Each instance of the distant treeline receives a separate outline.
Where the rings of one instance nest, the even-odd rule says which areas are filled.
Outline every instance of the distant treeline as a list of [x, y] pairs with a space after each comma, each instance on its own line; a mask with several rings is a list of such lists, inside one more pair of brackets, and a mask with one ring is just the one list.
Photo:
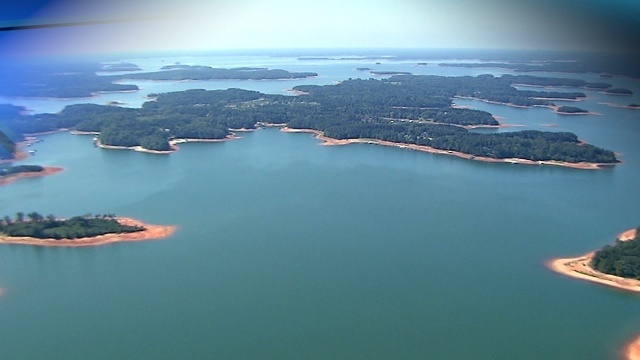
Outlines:
[[116, 220], [114, 215], [99, 215], [93, 216], [89, 215], [81, 216], [76, 216], [66, 220], [58, 219], [53, 215], [44, 216], [36, 212], [26, 214], [22, 212], [17, 212], [14, 219], [5, 215], [0, 221], [0, 233], [13, 237], [29, 237], [43, 239], [51, 238], [56, 239], [76, 239], [89, 237], [93, 237], [106, 234], [135, 232], [145, 230], [145, 227], [122, 225]]
[[253, 129], [259, 123], [282, 123], [292, 128], [320, 130], [327, 136], [340, 139], [367, 138], [430, 146], [435, 148], [500, 159], [516, 157], [538, 161], [549, 160], [576, 162], [617, 163], [613, 152], [579, 142], [575, 134], [537, 131], [525, 131], [494, 134], [472, 132], [463, 127], [476, 126], [495, 126], [499, 123], [486, 111], [452, 108], [452, 97], [464, 96], [520, 105], [550, 105], [549, 98], [584, 97], [583, 93], [561, 93], [517, 90], [509, 84], [542, 81], [531, 77], [494, 77], [490, 75], [457, 77], [398, 75], [384, 80], [349, 79], [338, 84], [322, 86], [310, 85], [298, 86], [293, 89], [306, 95], [296, 96], [272, 95], [240, 89], [216, 90], [193, 90], [153, 95], [157, 101], [147, 102], [139, 109], [85, 104], [68, 106], [58, 114], [21, 115], [8, 120], [14, 130], [23, 133], [47, 131], [59, 128], [74, 128], [81, 131], [98, 132], [100, 141], [105, 145], [126, 146], [140, 146], [153, 150], [170, 150], [169, 140], [177, 138], [218, 139], [226, 137], [235, 128]]
[[100, 63], [82, 63], [49, 62], [45, 63], [10, 63], [0, 64], [0, 77], [3, 83], [0, 87], [0, 95], [14, 97], [38, 97], [67, 98], [88, 97], [97, 92], [116, 91], [130, 91], [139, 90], [136, 85], [113, 83], [114, 79], [104, 76], [98, 76], [96, 72], [105, 70]]
[[611, 54], [607, 56], [597, 56], [593, 55], [586, 58], [571, 61], [563, 60], [539, 60], [534, 63], [525, 59], [521, 62], [506, 61], [502, 62], [460, 63], [441, 63], [439, 66], [476, 68], [491, 67], [505, 68], [520, 72], [553, 72], [576, 73], [597, 73], [604, 77], [611, 77], [612, 75], [625, 76], [640, 79], [640, 71], [637, 65], [637, 60], [634, 55], [624, 56], [620, 54]]
[[230, 69], [183, 65], [168, 66], [168, 70], [143, 73], [138, 72], [125, 75], [107, 75], [99, 76], [96, 72], [135, 71], [140, 69], [137, 65], [125, 62], [110, 64], [101, 64], [97, 62], [76, 63], [51, 61], [35, 63], [0, 63], [0, 77], [3, 83], [0, 87], [0, 96], [17, 97], [35, 97], [68, 98], [88, 97], [98, 92], [133, 91], [139, 90], [137, 85], [116, 83], [116, 81], [126, 79], [165, 80], [201, 80], [224, 79], [249, 80], [272, 79], [296, 79], [317, 76], [315, 72], [291, 72], [279, 69], [251, 68], [238, 68]]
[[640, 227], [636, 229], [636, 235], [633, 240], [623, 241], [618, 241], [613, 245], [608, 245], [596, 252], [591, 262], [591, 266], [595, 269], [601, 272], [622, 277], [636, 279], [640, 280]]
[[218, 79], [222, 80], [226, 79], [243, 80], [259, 80], [296, 79], [317, 76], [316, 72], [291, 72], [279, 69], [254, 68], [246, 67], [226, 69], [227, 68], [213, 68], [209, 66], [191, 65], [182, 65], [178, 64], [164, 66], [161, 71], [156, 72], [136, 73], [112, 76], [113, 79], [133, 79], [156, 80], [178, 81], [183, 80], [211, 80]]

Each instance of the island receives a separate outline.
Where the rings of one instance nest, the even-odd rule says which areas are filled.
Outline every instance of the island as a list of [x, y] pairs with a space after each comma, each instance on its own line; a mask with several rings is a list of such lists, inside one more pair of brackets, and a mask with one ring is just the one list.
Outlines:
[[323, 137], [344, 141], [376, 142], [462, 157], [467, 159], [516, 164], [557, 165], [587, 169], [596, 169], [619, 162], [614, 152], [582, 142], [574, 133], [530, 130], [498, 133], [483, 133], [472, 131], [478, 127], [498, 128], [502, 125], [489, 112], [457, 107], [452, 103], [455, 97], [469, 97], [519, 106], [555, 106], [549, 99], [585, 96], [579, 93], [516, 90], [512, 83], [547, 81], [536, 78], [517, 76], [495, 77], [490, 75], [454, 77], [415, 75], [395, 75], [385, 79], [351, 79], [332, 85], [299, 85], [292, 89], [298, 96], [275, 95], [240, 89], [210, 90], [198, 89], [151, 95], [156, 100], [147, 102], [139, 109], [90, 104], [70, 105], [57, 114], [15, 115], [6, 121], [15, 133], [27, 134], [64, 128], [97, 135], [98, 144], [108, 147], [127, 148], [163, 153], [177, 150], [175, 144], [187, 139], [205, 141], [222, 140], [232, 138], [234, 129], [256, 130], [263, 124], [277, 123], [292, 129], [321, 133]]
[[411, 75], [411, 73], [410, 72], [400, 71], [389, 71], [377, 70], [373, 70], [369, 72], [373, 75], [381, 76], [400, 75]]
[[138, 71], [142, 70], [140, 67], [135, 64], [128, 62], [120, 62], [118, 63], [102, 64], [100, 71], [105, 72], [110, 72], [131, 71]]
[[49, 166], [45, 167], [38, 165], [16, 165], [18, 166], [0, 167], [0, 186], [8, 184], [20, 179], [45, 176], [56, 174], [64, 170], [63, 168], [59, 167], [53, 167]]
[[554, 109], [554, 112], [558, 114], [565, 115], [573, 115], [590, 114], [594, 114], [586, 110], [581, 108], [570, 106], [559, 106]]
[[96, 246], [119, 242], [148, 240], [165, 238], [173, 234], [176, 228], [174, 226], [150, 225], [134, 219], [129, 218], [117, 217], [113, 214], [75, 216], [68, 219], [60, 219], [53, 215], [44, 216], [36, 212], [27, 213], [17, 212], [14, 219], [7, 215], [0, 219], [0, 244], [12, 244], [42, 246], [65, 246], [69, 247], [82, 246]]
[[606, 105], [611, 107], [624, 108], [632, 110], [640, 110], [640, 104], [635, 103], [631, 103], [627, 105], [618, 104], [616, 103], [607, 102], [603, 102], [599, 104], [601, 104]]

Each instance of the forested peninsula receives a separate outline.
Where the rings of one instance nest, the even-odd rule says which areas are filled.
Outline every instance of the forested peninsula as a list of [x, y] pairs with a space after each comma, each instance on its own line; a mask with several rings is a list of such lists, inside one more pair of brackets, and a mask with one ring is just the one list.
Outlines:
[[0, 244], [15, 244], [45, 246], [93, 246], [122, 241], [133, 241], [164, 238], [169, 236], [175, 231], [175, 227], [145, 224], [137, 220], [117, 217], [113, 214], [75, 216], [68, 219], [60, 219], [53, 215], [44, 216], [36, 212], [27, 213], [17, 212], [14, 218], [7, 215], [0, 219]]
[[565, 275], [633, 292], [640, 292], [640, 227], [631, 229], [620, 234], [613, 245], [608, 245], [597, 251], [573, 258], [554, 259], [547, 264], [552, 270]]
[[563, 164], [613, 164], [618, 162], [614, 152], [580, 142], [575, 134], [564, 132], [549, 132], [532, 130], [500, 133], [480, 133], [469, 130], [475, 127], [496, 127], [500, 125], [492, 115], [483, 111], [455, 108], [452, 101], [456, 97], [467, 97], [520, 106], [555, 106], [550, 99], [582, 98], [585, 94], [577, 92], [523, 91], [512, 87], [513, 83], [550, 82], [550, 79], [525, 76], [509, 76], [495, 77], [490, 75], [454, 77], [405, 75], [397, 75], [384, 79], [349, 79], [338, 84], [321, 86], [309, 85], [297, 86], [292, 89], [300, 96], [273, 95], [239, 89], [217, 90], [193, 90], [153, 95], [156, 100], [145, 103], [140, 109], [84, 104], [68, 106], [58, 114], [15, 115], [5, 120], [14, 131], [25, 134], [49, 131], [62, 128], [99, 134], [99, 142], [107, 146], [138, 147], [155, 151], [172, 151], [171, 142], [180, 139], [212, 140], [228, 138], [234, 129], [255, 129], [265, 122], [282, 124], [291, 129], [306, 129], [320, 132], [326, 137], [339, 140], [360, 139], [426, 147], [453, 153], [460, 153], [478, 160], [488, 159], [499, 160], [522, 159], [533, 162]]

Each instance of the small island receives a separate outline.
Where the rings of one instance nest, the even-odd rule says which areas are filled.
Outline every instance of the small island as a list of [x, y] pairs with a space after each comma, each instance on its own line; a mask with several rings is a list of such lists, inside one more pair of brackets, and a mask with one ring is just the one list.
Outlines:
[[0, 244], [13, 244], [43, 246], [95, 246], [118, 242], [147, 240], [165, 238], [173, 234], [175, 230], [175, 226], [149, 225], [134, 219], [117, 217], [112, 214], [75, 216], [68, 219], [60, 219], [53, 215], [44, 216], [36, 212], [27, 213], [19, 212], [14, 217], [4, 216], [0, 221]]
[[135, 64], [128, 62], [118, 62], [120, 63], [106, 64], [102, 64], [102, 69], [101, 67], [100, 71], [107, 72], [134, 71], [138, 71], [143, 70]]
[[623, 88], [609, 88], [611, 89], [607, 89], [604, 91], [606, 94], [615, 95], [619, 95], [628, 96], [633, 95], [633, 92], [631, 90]]
[[581, 108], [570, 106], [559, 106], [554, 108], [554, 112], [558, 114], [565, 115], [576, 115], [593, 114], [587, 110]]

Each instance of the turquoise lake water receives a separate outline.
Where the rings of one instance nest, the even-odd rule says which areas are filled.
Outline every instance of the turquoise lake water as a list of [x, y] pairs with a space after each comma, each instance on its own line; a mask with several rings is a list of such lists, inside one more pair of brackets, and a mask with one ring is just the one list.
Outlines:
[[[504, 117], [504, 122], [521, 125], [499, 131], [530, 129], [572, 132], [592, 144], [617, 151], [623, 163], [609, 169], [592, 171], [546, 166], [492, 164], [375, 145], [323, 146], [309, 134], [284, 133], [272, 128], [241, 134], [242, 139], [220, 143], [183, 143], [178, 152], [165, 156], [92, 147], [92, 137], [60, 133], [43, 136], [30, 163], [65, 167], [65, 171], [53, 176], [23, 180], [0, 188], [0, 215], [34, 211], [66, 216], [90, 213], [114, 213], [151, 223], [178, 225], [177, 233], [168, 239], [90, 248], [40, 248], [12, 245], [0, 247], [0, 359], [165, 359], [188, 358], [219, 359], [616, 359], [625, 343], [640, 333], [640, 296], [556, 275], [544, 266], [546, 259], [583, 254], [613, 241], [618, 233], [640, 224], [640, 141], [640, 112], [601, 104], [638, 102], [640, 83], [617, 77], [609, 80], [634, 88], [636, 95], [628, 99], [587, 91], [588, 99], [578, 105], [603, 115], [560, 116], [545, 108], [520, 109], [468, 100], [454, 101]], [[264, 66], [320, 73], [312, 82], [327, 83], [363, 74], [354, 69], [372, 62], [305, 62], [279, 58]], [[448, 74], [456, 69], [383, 61], [385, 70]], [[242, 87], [278, 93], [294, 82], [235, 82], [225, 87]], [[460, 74], [503, 73], [500, 69], [460, 69]], [[32, 107], [55, 108], [62, 102], [37, 99]], [[142, 94], [108, 94], [131, 104]], [[266, 59], [238, 59], [238, 66], [260, 64]], [[127, 59], [151, 67], [153, 60]], [[597, 79], [596, 75], [561, 75]], [[210, 83], [191, 82], [193, 88]]]

